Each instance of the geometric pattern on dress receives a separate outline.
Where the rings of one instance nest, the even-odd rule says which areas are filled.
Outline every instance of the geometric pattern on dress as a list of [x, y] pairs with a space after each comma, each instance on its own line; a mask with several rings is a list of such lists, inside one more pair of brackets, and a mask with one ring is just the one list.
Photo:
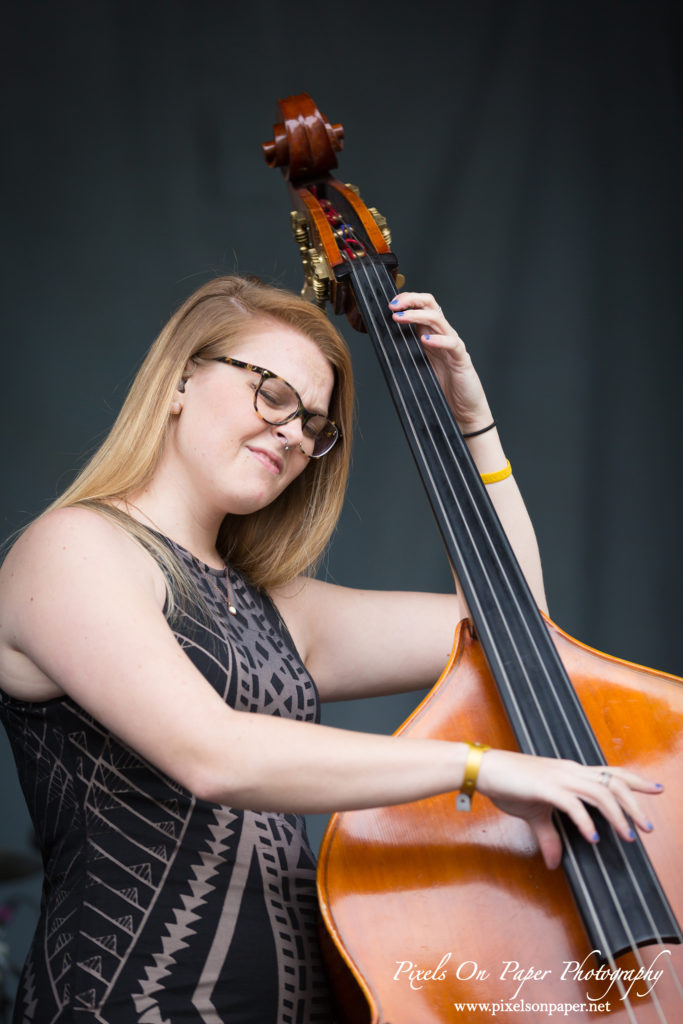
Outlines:
[[[296, 1024], [303, 1020], [315, 1020], [315, 1006], [318, 995], [320, 964], [317, 943], [317, 903], [315, 897], [315, 863], [306, 844], [302, 843], [302, 833], [283, 815], [279, 820], [272, 816], [256, 816], [255, 824], [260, 833], [257, 849], [265, 882], [265, 893], [276, 949], [279, 976], [282, 980], [279, 994], [278, 1021], [282, 1024]], [[308, 933], [309, 943], [302, 948], [296, 937], [303, 933]], [[309, 884], [304, 887], [301, 882], [306, 870]], [[324, 1004], [326, 1009], [327, 989], [323, 986]]]
[[[68, 697], [36, 705], [15, 701], [0, 691], [0, 712], [15, 753], [19, 775], [45, 861], [44, 899], [37, 934], [20, 982], [16, 1013], [23, 1024], [72, 1022], [72, 1018], [84, 1024], [174, 1024], [182, 1019], [214, 1024], [249, 1019], [215, 1009], [206, 993], [226, 991], [226, 978], [234, 978], [232, 935], [245, 925], [241, 915], [246, 875], [257, 864], [269, 933], [263, 939], [274, 951], [274, 971], [278, 1005], [277, 1021], [251, 1017], [248, 1024], [308, 1024], [330, 1020], [316, 934], [315, 864], [301, 816], [237, 811], [200, 801], [129, 749]], [[240, 712], [272, 714], [301, 720], [318, 721], [318, 694], [269, 598], [249, 586], [239, 574], [202, 568], [190, 554], [171, 544], [200, 590], [205, 607], [180, 613], [171, 625], [179, 645], [226, 702]], [[236, 616], [227, 613], [227, 581]], [[186, 984], [182, 971], [194, 972]], [[183, 976], [180, 995], [175, 983]]]
[[145, 968], [145, 977], [140, 979], [140, 994], [135, 991], [132, 995], [140, 1024], [166, 1024], [160, 1013], [157, 997], [164, 989], [164, 983], [171, 976], [176, 956], [180, 951], [187, 948], [195, 934], [194, 923], [200, 920], [202, 907], [214, 889], [211, 879], [215, 874], [224, 851], [224, 845], [233, 835], [232, 825], [238, 816], [226, 808], [216, 807], [213, 812], [216, 823], [208, 827], [212, 837], [207, 850], [198, 850], [198, 862], [190, 866], [192, 876], [189, 881], [190, 895], [179, 893], [178, 903], [172, 910], [173, 921], [166, 919], [161, 951], [153, 955], [153, 965]]

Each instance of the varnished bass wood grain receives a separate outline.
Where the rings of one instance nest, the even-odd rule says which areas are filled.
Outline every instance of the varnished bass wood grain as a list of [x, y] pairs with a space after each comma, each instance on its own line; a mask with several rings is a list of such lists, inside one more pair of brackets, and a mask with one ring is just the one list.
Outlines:
[[[681, 993], [673, 975], [683, 976], [683, 948], [675, 945], [640, 949], [643, 969], [662, 973], [647, 995], [651, 980], [623, 981], [629, 995], [628, 1007], [609, 977], [594, 976], [598, 968], [562, 870], [547, 871], [524, 824], [501, 813], [486, 799], [477, 794], [471, 814], [456, 813], [454, 794], [402, 806], [340, 814], [333, 817], [320, 850], [319, 896], [325, 924], [342, 960], [350, 968], [356, 984], [343, 977], [341, 1000], [356, 999], [344, 1020], [358, 1024], [438, 1024], [460, 1020], [517, 1024], [544, 1011], [525, 1007], [572, 1005], [571, 1020], [672, 1024], [683, 1018]], [[644, 839], [645, 848], [679, 919], [683, 910], [679, 845], [676, 840], [683, 814], [679, 777], [682, 747], [683, 684], [681, 680], [590, 650], [551, 623], [547, 625], [609, 764], [626, 765], [665, 785], [663, 797], [648, 800], [654, 831]], [[459, 624], [452, 657], [439, 682], [398, 732], [404, 736], [480, 740], [500, 748], [517, 749], [486, 662], [467, 622]], [[617, 967], [636, 972], [639, 966], [631, 953], [619, 959]], [[459, 1012], [453, 1004], [482, 1004]], [[494, 1018], [484, 1004], [499, 1004]], [[588, 1009], [590, 1001], [601, 1005], [601, 1011]]]

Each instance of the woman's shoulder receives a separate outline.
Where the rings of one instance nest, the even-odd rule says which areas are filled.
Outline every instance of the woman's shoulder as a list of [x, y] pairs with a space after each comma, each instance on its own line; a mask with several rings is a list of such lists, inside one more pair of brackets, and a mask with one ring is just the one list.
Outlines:
[[100, 571], [107, 586], [123, 576], [137, 578], [142, 585], [149, 585], [165, 594], [162, 576], [155, 562], [117, 522], [91, 508], [79, 506], [70, 506], [50, 510], [32, 522], [20, 535], [9, 550], [0, 570], [0, 606], [6, 594], [15, 595], [28, 585], [32, 588], [41, 588], [41, 580], [50, 580], [50, 587], [67, 587], [84, 573], [92, 575], [93, 570]]
[[118, 609], [135, 604], [151, 614], [163, 605], [165, 590], [162, 574], [153, 559], [118, 525], [92, 509], [74, 506], [50, 510], [32, 523], [13, 544], [0, 570], [0, 672], [4, 689], [20, 699], [47, 699], [54, 687], [43, 667], [45, 645], [55, 645], [57, 639], [67, 647], [81, 638], [87, 623], [105, 623], [116, 615]]
[[136, 546], [116, 522], [92, 508], [76, 505], [52, 509], [35, 519], [18, 537], [7, 554], [3, 567], [9, 566], [15, 571], [25, 565], [33, 564], [35, 560], [47, 559], [61, 561], [77, 560], [90, 556], [101, 557], [106, 560], [122, 556], [126, 560], [134, 558]]

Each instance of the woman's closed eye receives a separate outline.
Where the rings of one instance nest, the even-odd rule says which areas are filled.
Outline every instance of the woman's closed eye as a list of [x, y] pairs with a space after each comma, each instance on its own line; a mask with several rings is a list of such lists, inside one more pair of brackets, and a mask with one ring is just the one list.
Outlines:
[[291, 405], [292, 395], [290, 391], [278, 386], [276, 381], [271, 384], [262, 384], [259, 391], [259, 399], [262, 399], [270, 408], [277, 409]]

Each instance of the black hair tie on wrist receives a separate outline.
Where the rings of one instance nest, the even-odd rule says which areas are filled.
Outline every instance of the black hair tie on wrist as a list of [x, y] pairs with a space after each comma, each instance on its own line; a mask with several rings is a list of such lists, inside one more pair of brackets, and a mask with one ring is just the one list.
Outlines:
[[496, 422], [494, 421], [487, 426], [478, 430], [471, 432], [462, 434], [463, 439], [467, 439], [472, 438], [483, 434], [496, 427]]

